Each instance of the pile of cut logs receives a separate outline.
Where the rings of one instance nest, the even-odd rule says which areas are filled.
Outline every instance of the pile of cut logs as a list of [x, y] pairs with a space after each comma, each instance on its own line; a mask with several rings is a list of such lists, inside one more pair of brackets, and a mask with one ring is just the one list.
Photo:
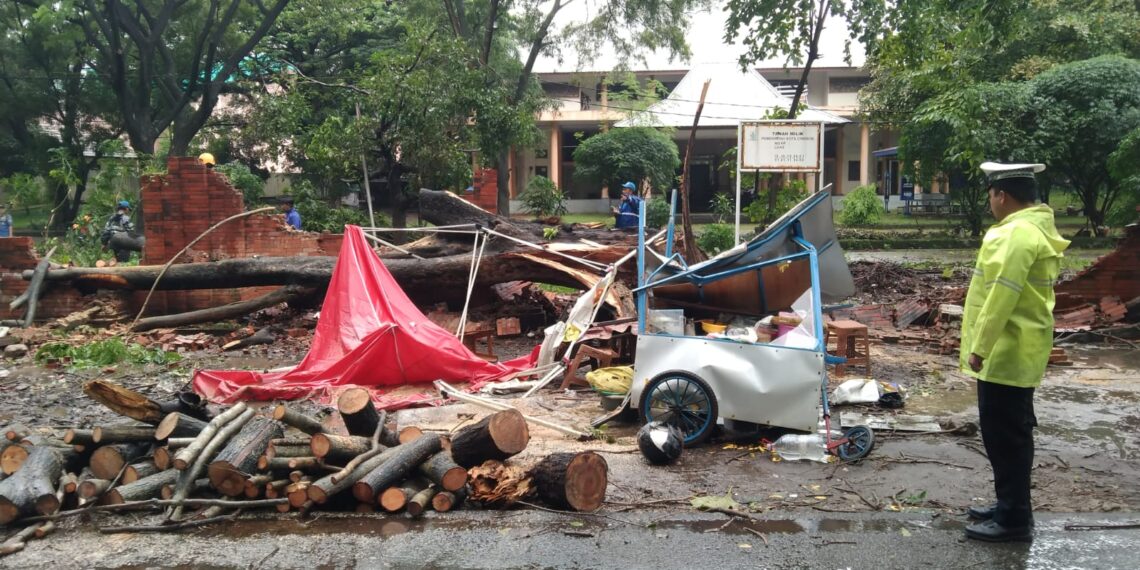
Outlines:
[[153, 526], [101, 527], [102, 532], [138, 532], [176, 530], [235, 518], [239, 510], [269, 508], [306, 514], [313, 509], [400, 513], [416, 518], [429, 509], [442, 512], [460, 508], [466, 500], [489, 508], [509, 506], [535, 496], [556, 508], [591, 512], [604, 501], [608, 472], [605, 460], [594, 452], [554, 453], [527, 467], [505, 462], [526, 448], [530, 436], [525, 417], [515, 409], [498, 411], [450, 435], [407, 426], [399, 428], [374, 406], [366, 389], [347, 389], [336, 402], [345, 431], [334, 421], [320, 421], [284, 404], [256, 410], [242, 402], [209, 416], [204, 406], [173, 407], [161, 404], [120, 386], [96, 380], [84, 392], [138, 423], [66, 430], [58, 440], [31, 434], [23, 428], [8, 429], [0, 446], [0, 527], [25, 522], [34, 524], [0, 547], [0, 553], [18, 551], [27, 539], [50, 532], [53, 519], [93, 511], [163, 510], [163, 523]]

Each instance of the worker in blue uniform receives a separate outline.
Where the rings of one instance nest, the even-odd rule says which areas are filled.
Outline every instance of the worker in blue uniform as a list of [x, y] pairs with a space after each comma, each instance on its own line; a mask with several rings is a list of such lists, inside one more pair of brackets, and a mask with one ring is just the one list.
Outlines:
[[639, 215], [642, 199], [635, 195], [636, 185], [631, 181], [623, 184], [622, 189], [621, 203], [618, 207], [612, 208], [615, 218], [615, 227], [620, 229], [623, 228], [636, 228], [639, 224]]

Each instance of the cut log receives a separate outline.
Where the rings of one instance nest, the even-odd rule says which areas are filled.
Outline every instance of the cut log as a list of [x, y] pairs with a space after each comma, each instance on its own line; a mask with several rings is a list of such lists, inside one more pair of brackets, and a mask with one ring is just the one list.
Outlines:
[[8, 442], [10, 443], [0, 451], [0, 472], [6, 475], [10, 475], [18, 471], [28, 457], [31, 446], [29, 445]]
[[91, 457], [90, 467], [96, 478], [111, 480], [115, 479], [126, 466], [147, 454], [150, 449], [150, 444], [142, 442], [124, 443], [101, 446], [95, 450]]
[[437, 492], [437, 488], [433, 485], [429, 485], [417, 493], [409, 500], [405, 506], [406, 512], [412, 517], [419, 517], [428, 506]]
[[461, 506], [467, 495], [465, 487], [455, 491], [439, 491], [432, 499], [432, 508], [439, 512], [445, 512], [453, 510]]
[[6, 525], [22, 517], [37, 512], [41, 514], [49, 514], [55, 510], [44, 498], [48, 496], [55, 498], [57, 484], [63, 472], [62, 459], [57, 449], [47, 446], [34, 446], [30, 452], [21, 469], [11, 476], [0, 482], [0, 526]]
[[162, 411], [160, 404], [146, 397], [139, 393], [114, 383], [102, 380], [95, 380], [84, 385], [84, 393], [89, 397], [105, 406], [120, 415], [152, 425], [157, 425], [165, 415]]
[[350, 460], [356, 456], [369, 451], [372, 447], [372, 442], [368, 437], [354, 436], [345, 436], [323, 433], [319, 433], [312, 436], [310, 447], [311, 455], [327, 461], [343, 461]]
[[300, 444], [296, 445], [292, 444], [275, 444], [271, 442], [266, 449], [265, 455], [267, 459], [297, 457], [312, 456], [311, 443]]
[[353, 494], [359, 501], [370, 502], [376, 501], [378, 493], [406, 478], [423, 462], [440, 451], [441, 439], [437, 434], [426, 434], [415, 441], [388, 449], [378, 457], [382, 457], [391, 454], [389, 459], [360, 478], [353, 486]]
[[[196, 494], [211, 488], [210, 483], [208, 478], [201, 478], [194, 481], [190, 486], [190, 494]], [[175, 495], [177, 482], [174, 482], [163, 485], [160, 496], [165, 500], [171, 500]]]
[[412, 442], [419, 438], [423, 433], [422, 429], [414, 426], [407, 426], [400, 429], [398, 436], [398, 442], [401, 444]]
[[321, 423], [316, 419], [289, 408], [282, 403], [275, 408], [272, 417], [276, 420], [300, 430], [311, 435], [325, 431]]
[[451, 438], [451, 454], [456, 463], [469, 469], [488, 460], [504, 460], [524, 450], [529, 440], [529, 432], [525, 418], [519, 411], [512, 409], [500, 411], [485, 417], [477, 423], [461, 430]]
[[305, 503], [309, 501], [308, 492], [311, 482], [306, 480], [302, 480], [287, 486], [285, 489], [289, 504], [293, 508], [301, 508]]
[[93, 435], [93, 431], [75, 428], [68, 429], [63, 438], [63, 442], [67, 444], [78, 445], [90, 445], [94, 443]]
[[90, 500], [98, 498], [106, 492], [110, 487], [111, 481], [104, 479], [91, 478], [85, 480], [80, 483], [77, 489], [77, 493], [81, 499]]
[[251, 476], [246, 482], [243, 493], [244, 497], [248, 499], [256, 499], [261, 496], [264, 486], [272, 480], [272, 476], [265, 474]]
[[278, 498], [285, 487], [293, 481], [286, 479], [279, 479], [266, 484], [264, 494], [267, 499]]
[[201, 433], [207, 426], [207, 422], [201, 420], [178, 412], [172, 412], [163, 419], [154, 430], [153, 437], [158, 440], [164, 440], [174, 437], [195, 437]]
[[467, 480], [467, 471], [455, 463], [448, 451], [440, 451], [418, 466], [418, 471], [441, 489], [445, 491], [455, 491], [464, 487]]
[[604, 458], [596, 453], [588, 451], [579, 453], [566, 452], [551, 454], [539, 462], [532, 472], [539, 496], [543, 501], [557, 508], [588, 512], [596, 510], [604, 502], [608, 478], [608, 467]]
[[469, 469], [468, 473], [469, 477], [468, 496], [471, 500], [477, 501], [488, 507], [507, 507], [531, 496], [535, 493], [535, 487], [533, 479], [526, 469], [516, 466], [506, 464], [496, 460], [489, 460], [480, 465]]
[[123, 484], [129, 484], [152, 475], [156, 474], [161, 471], [157, 467], [154, 461], [146, 461], [129, 465], [125, 471], [121, 480]]
[[166, 441], [166, 445], [154, 449], [153, 458], [156, 466], [161, 470], [169, 469], [173, 467], [173, 459], [175, 451], [183, 448], [191, 444], [195, 438], [171, 438]]
[[313, 457], [275, 457], [270, 459], [263, 455], [258, 461], [258, 470], [263, 471], [311, 471], [321, 468], [323, 464], [320, 459]]
[[370, 391], [360, 388], [352, 388], [342, 392], [337, 401], [337, 407], [349, 434], [371, 438], [380, 424], [381, 418], [371, 399]]
[[229, 409], [215, 417], [199, 435], [195, 438], [193, 442], [176, 453], [172, 465], [179, 470], [185, 470], [189, 468], [204, 449], [211, 441], [220, 429], [230, 422], [244, 414], [247, 409], [245, 402], [240, 402]]
[[50, 258], [57, 248], [53, 246], [42, 259], [37, 264], [34, 270], [27, 290], [28, 294], [27, 307], [24, 319], [24, 327], [29, 329], [34, 321], [37, 309], [38, 301], [45, 287], [45, 278], [50, 265]]
[[359, 482], [361, 478], [375, 471], [394, 458], [399, 448], [390, 448], [359, 465], [350, 473], [335, 480], [332, 474], [315, 481], [307, 490], [308, 498], [316, 504], [324, 504], [332, 497], [351, 487], [355, 490], [353, 486]]
[[263, 455], [270, 439], [281, 437], [283, 430], [281, 424], [263, 417], [254, 417], [247, 423], [242, 428], [217, 455], [207, 469], [208, 477], [214, 487], [225, 496], [236, 497], [244, 492], [245, 484], [251, 472], [255, 471], [259, 457]]
[[116, 443], [139, 442], [149, 442], [155, 440], [155, 427], [148, 425], [125, 425], [121, 426], [101, 426], [93, 429], [92, 441], [96, 444], [103, 445]]
[[397, 512], [405, 509], [411, 499], [427, 487], [427, 483], [419, 479], [410, 479], [399, 485], [389, 487], [381, 492], [377, 503], [388, 512]]
[[30, 431], [24, 426], [9, 426], [4, 433], [6, 439], [11, 442], [18, 442], [22, 440], [30, 434]]
[[173, 328], [194, 324], [224, 321], [243, 316], [263, 309], [314, 295], [316, 290], [309, 287], [287, 286], [250, 300], [231, 303], [222, 306], [170, 315], [163, 315], [144, 318], [139, 320], [130, 328], [134, 331], [144, 331], [162, 328]]
[[121, 504], [125, 502], [151, 499], [160, 497], [164, 485], [173, 484], [177, 481], [179, 472], [175, 470], [167, 470], [138, 480], [129, 484], [117, 486], [107, 492], [105, 504]]

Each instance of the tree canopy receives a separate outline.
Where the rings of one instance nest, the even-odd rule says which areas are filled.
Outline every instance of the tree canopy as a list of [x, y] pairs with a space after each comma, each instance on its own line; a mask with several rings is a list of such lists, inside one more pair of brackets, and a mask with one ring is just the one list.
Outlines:
[[649, 127], [630, 127], [610, 130], [587, 138], [574, 150], [575, 176], [615, 190], [625, 181], [646, 182], [653, 188], [664, 191], [672, 187], [681, 162], [677, 145], [665, 131]]

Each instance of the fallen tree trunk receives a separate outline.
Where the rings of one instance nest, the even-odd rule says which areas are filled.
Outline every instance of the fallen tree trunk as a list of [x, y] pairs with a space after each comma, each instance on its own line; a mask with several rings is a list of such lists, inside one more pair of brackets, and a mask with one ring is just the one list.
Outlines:
[[477, 423], [461, 430], [451, 438], [451, 456], [457, 464], [469, 469], [488, 460], [504, 460], [523, 451], [529, 442], [529, 432], [525, 418], [518, 410], [510, 409], [497, 412], [485, 417]]
[[254, 471], [270, 440], [281, 436], [283, 431], [280, 424], [262, 417], [254, 417], [247, 423], [240, 430], [217, 455], [206, 470], [212, 486], [224, 495], [234, 497], [242, 493], [250, 472]]
[[603, 457], [593, 452], [588, 451], [580, 453], [555, 453], [544, 458], [531, 472], [537, 487], [539, 497], [545, 502], [557, 508], [579, 511], [593, 511], [600, 507], [604, 500], [608, 479], [608, 465]]
[[315, 289], [301, 286], [286, 286], [254, 299], [227, 304], [222, 306], [171, 315], [162, 315], [144, 318], [139, 320], [130, 328], [134, 331], [145, 331], [161, 328], [171, 328], [193, 324], [213, 322], [233, 319], [266, 308], [316, 294]]
[[62, 459], [59, 453], [53, 448], [45, 446], [34, 446], [20, 470], [10, 477], [0, 482], [0, 526], [6, 525], [22, 517], [37, 511], [41, 514], [48, 514], [54, 510], [43, 498], [50, 496], [54, 498], [56, 491], [56, 485], [62, 473]]
[[166, 414], [162, 410], [160, 404], [139, 393], [114, 383], [101, 380], [95, 380], [84, 385], [83, 389], [85, 394], [120, 415], [152, 425], [160, 423]]

